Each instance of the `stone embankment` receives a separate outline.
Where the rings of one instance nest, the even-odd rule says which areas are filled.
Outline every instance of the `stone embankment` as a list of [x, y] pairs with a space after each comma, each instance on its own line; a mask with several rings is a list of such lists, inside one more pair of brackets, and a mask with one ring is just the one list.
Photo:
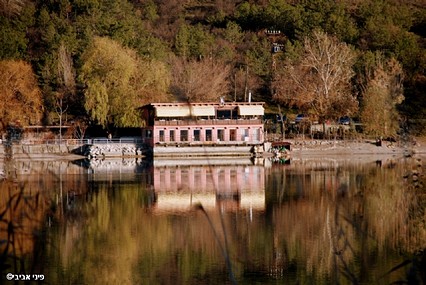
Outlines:
[[16, 158], [29, 158], [40, 157], [61, 156], [70, 155], [76, 152], [76, 150], [82, 147], [84, 145], [76, 144], [71, 145], [63, 144], [12, 144], [8, 150], [6, 144], [0, 144], [0, 157], [10, 155]]
[[90, 144], [84, 145], [78, 153], [89, 158], [115, 157], [136, 156], [143, 156], [143, 148], [137, 144], [133, 143], [121, 143], [117, 144], [111, 143], [113, 144]]
[[[375, 154], [410, 155], [417, 154], [426, 155], [426, 138], [417, 138], [409, 143], [393, 142], [383, 141], [381, 145], [377, 145], [374, 141], [356, 141], [334, 140], [313, 140], [307, 139], [285, 140], [291, 144], [290, 156], [337, 155], [362, 155]], [[60, 157], [64, 158], [68, 157], [77, 159], [83, 156], [90, 158], [95, 158], [137, 156], [144, 156], [144, 149], [141, 144], [133, 143], [93, 143], [91, 144], [75, 144], [71, 145], [61, 144], [15, 144], [11, 146], [11, 149], [7, 150], [5, 144], [0, 144], [0, 157], [4, 157], [8, 154], [16, 158], [41, 158]], [[195, 149], [175, 148], [172, 153], [166, 152], [167, 148], [163, 149], [159, 148], [157, 155], [171, 157], [177, 153], [181, 155], [186, 152], [191, 152], [194, 154]], [[224, 150], [231, 155], [236, 153], [232, 148], [222, 148], [212, 150], [217, 151], [216, 155], [223, 154]], [[200, 154], [211, 154], [210, 152], [206, 152], [206, 148], [200, 148]], [[268, 149], [265, 144], [263, 155], [268, 155]], [[251, 153], [247, 149], [246, 153]]]
[[5, 144], [0, 144], [0, 156], [4, 156], [8, 155], [17, 158], [34, 158], [64, 156], [84, 156], [90, 158], [116, 157], [131, 156], [143, 156], [142, 147], [136, 143], [117, 143], [114, 142], [110, 143], [73, 144], [71, 145], [65, 144], [12, 144], [9, 149]]

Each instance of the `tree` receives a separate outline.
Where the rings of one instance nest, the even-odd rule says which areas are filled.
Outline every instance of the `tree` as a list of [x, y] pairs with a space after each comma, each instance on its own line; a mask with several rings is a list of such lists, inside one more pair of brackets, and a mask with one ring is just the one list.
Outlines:
[[0, 130], [4, 130], [5, 127], [11, 123], [19, 121], [21, 125], [25, 125], [36, 124], [40, 122], [42, 110], [42, 101], [40, 89], [38, 87], [37, 81], [30, 65], [23, 61], [3, 60], [5, 61], [0, 61]]
[[387, 59], [380, 53], [373, 54], [373, 61], [365, 67], [365, 83], [363, 93], [362, 91], [361, 119], [364, 125], [364, 129], [367, 134], [371, 134], [377, 136], [390, 137], [396, 135], [399, 128], [399, 117], [396, 106], [404, 101], [403, 90], [403, 71], [400, 63], [394, 58]]
[[186, 58], [190, 58], [199, 59], [205, 57], [212, 57], [214, 39], [213, 36], [200, 25], [193, 26], [185, 24], [183, 24], [179, 29], [175, 39], [175, 46], [177, 54]]
[[26, 37], [28, 32], [34, 24], [34, 15], [35, 11], [34, 6], [31, 2], [19, 0], [12, 1], [0, 0], [0, 44], [0, 59], [22, 59], [28, 57], [27, 50], [29, 43], [29, 39]]
[[[105, 127], [112, 125], [119, 127], [133, 127], [140, 126], [141, 120], [136, 108], [149, 102], [148, 100], [159, 100], [157, 96], [163, 97], [168, 87], [169, 77], [167, 70], [161, 63], [147, 60], [141, 60], [133, 50], [123, 47], [116, 42], [108, 38], [95, 37], [92, 44], [85, 52], [82, 57], [84, 63], [81, 70], [79, 79], [86, 85], [84, 93], [85, 101], [84, 106], [91, 119]], [[152, 98], [154, 93], [157, 98]]]
[[63, 115], [67, 111], [69, 106], [67, 102], [72, 100], [75, 93], [75, 75], [71, 56], [69, 52], [62, 42], [58, 52], [58, 81], [59, 87], [56, 100], [56, 108], [55, 110], [59, 118], [59, 129], [60, 141], [62, 138], [62, 133]]
[[17, 15], [19, 15], [19, 14], [24, 6], [26, 1], [24, 0], [0, 0], [0, 15], [2, 14], [7, 16], [9, 17]]
[[229, 93], [229, 83], [228, 79], [230, 75], [230, 67], [223, 63], [208, 59], [204, 59], [200, 61], [190, 60], [191, 61], [182, 60], [176, 60], [173, 65], [173, 82], [171, 88], [173, 95], [181, 101], [198, 102], [203, 102], [218, 101], [220, 97], [225, 96]]
[[310, 38], [305, 38], [301, 56], [296, 57], [293, 55], [285, 58], [281, 65], [277, 66], [277, 72], [273, 81], [274, 99], [290, 106], [296, 106], [303, 110], [308, 111], [317, 116], [321, 120], [338, 117], [344, 115], [349, 115], [355, 112], [357, 108], [357, 101], [351, 92], [351, 86], [350, 81], [354, 74], [352, 67], [355, 59], [355, 55], [351, 48], [344, 43], [338, 41], [337, 39], [319, 31], [315, 31]]

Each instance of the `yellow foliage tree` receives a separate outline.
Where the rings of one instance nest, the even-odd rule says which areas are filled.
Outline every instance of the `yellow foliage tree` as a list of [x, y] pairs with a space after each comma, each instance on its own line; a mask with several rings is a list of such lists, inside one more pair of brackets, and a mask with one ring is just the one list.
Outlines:
[[0, 130], [3, 130], [8, 124], [18, 122], [23, 125], [28, 125], [40, 123], [42, 112], [42, 95], [37, 83], [37, 81], [30, 64], [24, 61], [4, 60], [0, 62]]

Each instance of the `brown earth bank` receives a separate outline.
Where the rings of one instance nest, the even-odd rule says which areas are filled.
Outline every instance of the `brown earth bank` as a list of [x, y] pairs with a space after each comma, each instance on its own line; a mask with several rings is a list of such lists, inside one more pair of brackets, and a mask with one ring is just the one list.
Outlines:
[[384, 141], [378, 142], [374, 140], [361, 140], [357, 141], [335, 140], [313, 140], [307, 139], [303, 140], [299, 139], [291, 140], [285, 140], [291, 143], [291, 156], [304, 155], [367, 155], [376, 154], [403, 155], [407, 156], [416, 155], [426, 155], [426, 137], [412, 139], [410, 142], [403, 142], [399, 141], [395, 142], [389, 141]]

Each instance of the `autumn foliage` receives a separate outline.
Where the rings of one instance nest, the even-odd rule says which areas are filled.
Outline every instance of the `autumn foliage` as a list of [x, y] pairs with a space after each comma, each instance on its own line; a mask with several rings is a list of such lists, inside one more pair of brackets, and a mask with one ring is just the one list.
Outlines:
[[[37, 83], [42, 93], [45, 123], [66, 125], [80, 118], [102, 126], [129, 127], [139, 125], [137, 114], [129, 109], [153, 102], [176, 101], [210, 101], [222, 97], [229, 101], [246, 101], [250, 92], [256, 101], [266, 101], [266, 112], [275, 112], [279, 107], [290, 115], [305, 112], [310, 113], [323, 120], [334, 120], [340, 116], [349, 115], [362, 121], [359, 106], [365, 105], [367, 81], [358, 81], [367, 67], [361, 58], [368, 53], [382, 52], [385, 61], [392, 58], [400, 64], [402, 70], [404, 102], [392, 101], [397, 113], [406, 117], [411, 129], [424, 130], [426, 103], [424, 89], [424, 71], [426, 67], [424, 26], [426, 21], [424, 0], [384, 0], [300, 1], [278, 0], [270, 1], [122, 0], [100, 1], [32, 1], [0, 1], [0, 60], [23, 60], [31, 64], [37, 77]], [[64, 121], [57, 120], [58, 109]], [[8, 122], [10, 114], [0, 119]], [[100, 42], [107, 42], [104, 48], [100, 48]]]
[[18, 122], [27, 125], [36, 124], [40, 123], [42, 112], [42, 95], [38, 87], [38, 83], [31, 67], [29, 64], [23, 61], [4, 60], [0, 62], [0, 130], [3, 130], [8, 124]]

